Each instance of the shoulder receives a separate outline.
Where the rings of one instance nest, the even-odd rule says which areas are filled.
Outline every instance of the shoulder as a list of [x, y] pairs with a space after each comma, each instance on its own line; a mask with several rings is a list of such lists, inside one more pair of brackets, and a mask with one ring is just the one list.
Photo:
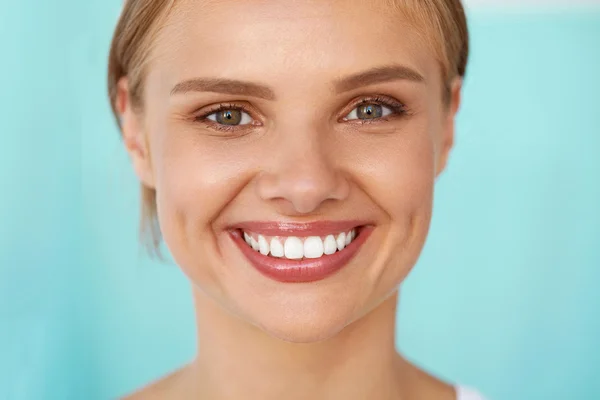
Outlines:
[[460, 386], [460, 385], [456, 387], [456, 390], [457, 400], [486, 400], [479, 392], [474, 389], [470, 387], [464, 386]]
[[176, 387], [180, 386], [179, 383], [186, 367], [183, 367], [151, 383], [145, 387], [133, 393], [121, 398], [121, 400], [156, 400], [168, 398], [173, 398], [174, 393], [176, 393]]

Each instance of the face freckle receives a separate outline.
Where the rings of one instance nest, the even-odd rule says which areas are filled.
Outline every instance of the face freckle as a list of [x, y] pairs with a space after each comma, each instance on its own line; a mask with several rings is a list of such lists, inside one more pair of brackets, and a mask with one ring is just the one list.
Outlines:
[[[319, 2], [269, 2], [265, 1], [179, 2], [158, 33], [145, 83], [143, 117], [156, 184], [157, 212], [164, 239], [178, 264], [194, 283], [226, 309], [278, 337], [296, 341], [318, 340], [331, 336], [379, 304], [403, 280], [418, 258], [429, 228], [436, 165], [451, 129], [452, 118], [447, 118], [442, 105], [440, 69], [432, 53], [420, 41], [408, 22], [385, 7], [386, 2], [337, 1]], [[345, 269], [317, 283], [285, 284], [268, 279], [255, 271], [231, 239], [228, 226], [246, 221], [282, 221], [307, 222], [320, 220], [371, 220], [374, 230]]]

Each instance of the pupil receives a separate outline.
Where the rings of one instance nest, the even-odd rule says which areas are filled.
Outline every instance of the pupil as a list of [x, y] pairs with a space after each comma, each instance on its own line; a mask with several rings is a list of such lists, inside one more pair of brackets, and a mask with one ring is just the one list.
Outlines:
[[382, 112], [382, 108], [380, 105], [376, 104], [365, 104], [367, 105], [363, 105], [358, 108], [358, 118], [361, 119], [375, 119], [381, 117], [383, 113]]
[[242, 112], [239, 110], [225, 110], [217, 113], [216, 117], [218, 123], [228, 125], [237, 125], [241, 123], [242, 117]]

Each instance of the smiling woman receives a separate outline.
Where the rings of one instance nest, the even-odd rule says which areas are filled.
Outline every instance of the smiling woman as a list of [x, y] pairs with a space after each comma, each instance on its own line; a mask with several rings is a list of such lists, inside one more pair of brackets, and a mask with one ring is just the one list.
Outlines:
[[128, 0], [114, 34], [109, 63], [109, 89], [112, 105], [143, 191], [142, 231], [153, 249], [163, 238], [175, 260], [193, 284], [200, 349], [193, 362], [129, 398], [209, 399], [474, 399], [480, 397], [468, 389], [445, 383], [414, 366], [397, 353], [394, 334], [398, 288], [419, 257], [429, 229], [435, 179], [444, 169], [453, 143], [454, 126], [468, 54], [467, 28], [463, 8], [458, 0], [398, 1], [188, 1]]

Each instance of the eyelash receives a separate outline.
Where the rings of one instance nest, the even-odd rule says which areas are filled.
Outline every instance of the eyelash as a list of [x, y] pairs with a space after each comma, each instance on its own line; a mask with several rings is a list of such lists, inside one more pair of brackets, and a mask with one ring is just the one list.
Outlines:
[[408, 108], [402, 103], [388, 96], [376, 95], [378, 96], [365, 97], [352, 101], [351, 106], [344, 111], [344, 115], [348, 115], [354, 109], [364, 104], [375, 104], [388, 107], [392, 110], [392, 114], [388, 116], [382, 117], [375, 119], [366, 119], [346, 120], [345, 117], [340, 120], [350, 123], [363, 125], [366, 124], [374, 124], [387, 121], [408, 115]]
[[228, 103], [222, 103], [217, 106], [206, 111], [194, 117], [194, 122], [201, 122], [205, 124], [209, 127], [220, 131], [229, 132], [235, 131], [239, 129], [246, 129], [250, 127], [258, 126], [254, 124], [238, 125], [227, 125], [216, 123], [207, 119], [209, 115], [222, 111], [229, 110], [237, 110], [245, 112], [251, 114], [252, 112], [245, 107], [238, 104]]
[[[358, 124], [362, 125], [379, 123], [406, 116], [409, 114], [407, 107], [402, 103], [387, 96], [378, 95], [374, 96], [363, 97], [350, 102], [351, 106], [345, 109], [344, 117], [339, 120], [353, 124]], [[253, 112], [246, 107], [238, 104], [230, 103], [222, 103], [198, 115], [193, 118], [195, 122], [202, 122], [212, 129], [229, 132], [260, 126], [260, 124], [231, 125], [227, 125], [216, 123], [207, 119], [208, 116], [221, 111], [230, 110], [237, 110], [245, 112], [251, 115]], [[387, 116], [374, 119], [358, 119], [348, 120], [344, 118], [353, 110], [364, 104], [375, 104], [388, 107], [392, 110], [392, 114]]]

